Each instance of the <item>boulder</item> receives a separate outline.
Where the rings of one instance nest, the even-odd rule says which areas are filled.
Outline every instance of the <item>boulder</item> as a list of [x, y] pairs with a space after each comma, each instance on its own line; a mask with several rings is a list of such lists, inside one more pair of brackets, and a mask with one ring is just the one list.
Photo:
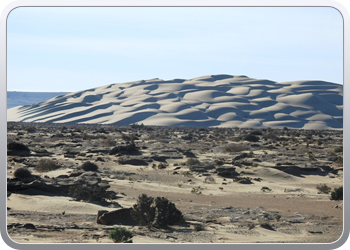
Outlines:
[[132, 211], [132, 208], [123, 208], [109, 212], [104, 210], [99, 210], [98, 213], [97, 218], [97, 222], [98, 224], [109, 225], [115, 224], [130, 225], [136, 225], [137, 223], [131, 216], [130, 212]]

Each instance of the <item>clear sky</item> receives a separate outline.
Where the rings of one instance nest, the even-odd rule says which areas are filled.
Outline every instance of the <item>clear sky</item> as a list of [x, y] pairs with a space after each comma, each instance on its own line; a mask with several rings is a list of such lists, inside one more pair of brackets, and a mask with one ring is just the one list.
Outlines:
[[274, 80], [278, 82], [300, 80], [323, 80], [343, 84], [343, 20], [340, 12], [330, 7], [167, 7], [22, 7], [14, 10], [8, 15], [7, 30], [7, 90], [12, 91], [78, 91], [114, 83], [156, 78], [167, 80], [178, 78], [188, 79], [205, 75], [218, 74], [245, 75], [253, 78]]

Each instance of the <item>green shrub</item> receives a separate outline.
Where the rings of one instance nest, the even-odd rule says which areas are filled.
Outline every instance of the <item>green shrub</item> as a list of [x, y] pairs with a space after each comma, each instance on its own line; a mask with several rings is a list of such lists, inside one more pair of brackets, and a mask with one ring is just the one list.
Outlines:
[[335, 153], [343, 152], [343, 146], [338, 146], [340, 147], [336, 147], [334, 150]]
[[42, 160], [38, 161], [37, 165], [35, 166], [35, 170], [39, 172], [46, 172], [58, 169], [60, 166], [52, 160], [46, 159], [47, 160]]
[[109, 238], [112, 239], [114, 243], [132, 243], [132, 239], [131, 238], [133, 237], [133, 233], [130, 231], [122, 227], [120, 227], [113, 229], [109, 234]]
[[98, 166], [95, 164], [89, 161], [85, 162], [84, 162], [81, 167], [84, 171], [96, 171], [98, 170]]
[[167, 199], [163, 197], [158, 197], [154, 199], [153, 197], [148, 197], [145, 193], [139, 196], [137, 203], [133, 206], [133, 210], [131, 211], [131, 215], [134, 219], [136, 221], [142, 225], [147, 225], [148, 228], [152, 228], [153, 226], [163, 228], [168, 225], [172, 225], [182, 220], [183, 218], [182, 213], [176, 208], [175, 204], [171, 202]]
[[22, 179], [28, 178], [32, 177], [32, 175], [30, 171], [26, 168], [19, 168], [15, 170], [14, 174], [15, 178]]
[[331, 193], [330, 199], [333, 200], [343, 200], [343, 186], [342, 186], [338, 188], [334, 188], [334, 192], [333, 190]]

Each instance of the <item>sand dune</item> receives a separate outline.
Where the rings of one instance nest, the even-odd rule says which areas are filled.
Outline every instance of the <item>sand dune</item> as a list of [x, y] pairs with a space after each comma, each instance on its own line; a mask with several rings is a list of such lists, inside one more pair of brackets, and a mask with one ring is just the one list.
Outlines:
[[246, 76], [235, 76], [222, 74], [199, 77], [187, 80], [183, 79], [177, 79], [165, 81], [157, 78], [124, 83], [109, 84], [104, 86], [59, 96], [41, 103], [17, 107], [7, 110], [7, 121], [26, 122], [75, 123], [88, 123], [117, 124], [124, 125], [134, 123], [143, 123], [147, 125], [178, 126], [206, 126], [225, 127], [229, 126], [246, 127], [284, 127], [316, 129], [343, 129], [343, 86], [338, 84], [320, 81], [309, 81], [275, 82], [267, 80], [252, 79]]

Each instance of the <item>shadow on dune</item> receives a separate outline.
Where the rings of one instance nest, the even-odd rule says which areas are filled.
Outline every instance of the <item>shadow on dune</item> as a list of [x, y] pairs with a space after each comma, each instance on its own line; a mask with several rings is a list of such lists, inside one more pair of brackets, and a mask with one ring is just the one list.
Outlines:
[[111, 124], [120, 125], [127, 125], [136, 123], [141, 122], [146, 119], [157, 114], [158, 113], [153, 111], [151, 112], [141, 112], [134, 114], [129, 117], [123, 119], [117, 122]]

